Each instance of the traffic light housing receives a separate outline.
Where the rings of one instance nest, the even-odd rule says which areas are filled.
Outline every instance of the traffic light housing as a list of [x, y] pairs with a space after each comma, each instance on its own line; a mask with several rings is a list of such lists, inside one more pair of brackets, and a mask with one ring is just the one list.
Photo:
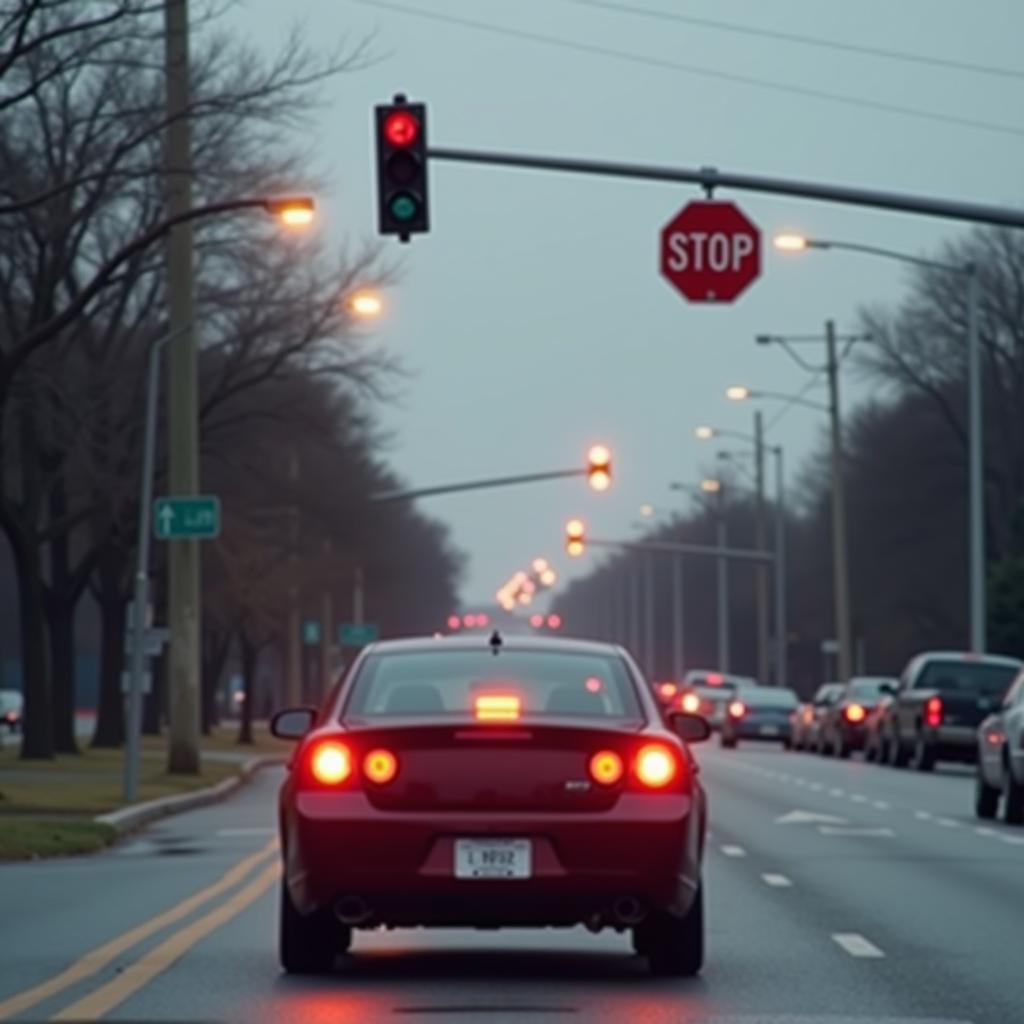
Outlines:
[[427, 133], [426, 108], [424, 104], [407, 102], [404, 96], [398, 94], [392, 103], [378, 105], [375, 109], [376, 146], [378, 189], [379, 233], [383, 235], [398, 235], [401, 241], [407, 242], [412, 234], [426, 232], [429, 228], [427, 179]]
[[612, 480], [611, 459], [611, 454], [608, 448], [603, 445], [595, 445], [590, 450], [588, 454], [587, 475], [589, 484], [592, 489], [600, 492], [609, 489]]
[[566, 550], [569, 555], [575, 557], [581, 556], [585, 550], [585, 525], [582, 520], [576, 519], [572, 519], [566, 523]]

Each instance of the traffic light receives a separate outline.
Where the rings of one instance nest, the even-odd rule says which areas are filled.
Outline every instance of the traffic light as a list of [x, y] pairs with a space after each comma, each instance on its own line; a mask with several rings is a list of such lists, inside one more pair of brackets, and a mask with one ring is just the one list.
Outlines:
[[379, 233], [396, 235], [406, 243], [412, 234], [426, 232], [429, 228], [427, 184], [427, 160], [426, 109], [424, 104], [408, 103], [400, 93], [391, 104], [378, 105], [375, 109], [379, 217]]
[[596, 491], [605, 491], [611, 486], [611, 454], [608, 448], [602, 445], [595, 445], [590, 450], [588, 454], [587, 476], [590, 487]]
[[566, 550], [569, 555], [575, 557], [581, 556], [584, 552], [585, 548], [585, 525], [582, 520], [576, 519], [572, 519], [566, 523]]

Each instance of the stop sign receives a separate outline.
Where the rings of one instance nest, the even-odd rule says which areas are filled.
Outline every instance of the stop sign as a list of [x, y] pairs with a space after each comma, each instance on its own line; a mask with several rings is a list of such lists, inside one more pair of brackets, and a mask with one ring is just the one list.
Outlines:
[[731, 302], [757, 278], [760, 272], [760, 231], [732, 202], [694, 201], [685, 206], [661, 231], [660, 266], [662, 274], [689, 300], [695, 302]]

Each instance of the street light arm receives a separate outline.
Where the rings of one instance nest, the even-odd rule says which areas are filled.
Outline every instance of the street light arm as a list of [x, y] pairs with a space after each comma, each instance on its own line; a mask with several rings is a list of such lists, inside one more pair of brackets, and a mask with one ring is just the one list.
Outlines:
[[824, 367], [814, 365], [806, 361], [797, 351], [786, 338], [781, 337], [773, 337], [772, 340], [779, 344], [783, 349], [801, 368], [810, 373], [820, 373]]
[[375, 504], [412, 500], [416, 498], [517, 485], [569, 478], [588, 476], [587, 468], [574, 468], [546, 472], [477, 480], [408, 490], [387, 492], [370, 497], [370, 501]]
[[828, 249], [835, 249], [877, 256], [892, 260], [929, 268], [959, 273], [967, 273], [971, 268], [967, 265], [954, 265], [881, 247], [858, 243], [829, 240], [817, 240], [807, 239], [807, 248]]
[[800, 405], [821, 412], [830, 412], [828, 404], [815, 402], [796, 395], [789, 395], [777, 392], [763, 391], [757, 390], [750, 393], [750, 398], [764, 398], [786, 402], [792, 404]]
[[246, 198], [218, 202], [191, 208], [179, 214], [166, 218], [147, 230], [117, 251], [100, 267], [91, 280], [62, 311], [38, 326], [13, 349], [9, 357], [0, 364], [0, 404], [2, 404], [15, 372], [36, 350], [82, 315], [89, 304], [109, 283], [118, 270], [128, 261], [162, 239], [175, 227], [185, 223], [244, 209], [260, 208], [267, 209], [271, 200], [263, 198]]

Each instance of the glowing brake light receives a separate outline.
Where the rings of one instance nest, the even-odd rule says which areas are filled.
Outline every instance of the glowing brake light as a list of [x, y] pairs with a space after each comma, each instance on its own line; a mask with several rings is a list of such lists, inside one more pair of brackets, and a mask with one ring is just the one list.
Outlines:
[[728, 705], [728, 712], [729, 716], [736, 719], [741, 718], [745, 715], [747, 710], [746, 706], [742, 701], [734, 700]]
[[348, 748], [340, 743], [332, 741], [322, 743], [315, 748], [311, 757], [310, 766], [313, 775], [316, 780], [326, 785], [337, 785], [348, 779], [352, 772], [351, 756]]
[[387, 784], [395, 778], [398, 772], [398, 764], [396, 756], [390, 751], [385, 749], [376, 749], [369, 752], [363, 760], [363, 772], [367, 779], [379, 785]]
[[594, 781], [602, 785], [613, 785], [621, 779], [624, 771], [624, 766], [621, 758], [615, 751], [603, 750], [593, 755], [588, 764], [589, 772]]
[[671, 682], [665, 682], [658, 685], [658, 693], [662, 700], [666, 701], [671, 701], [673, 697], [677, 694], [678, 688], [676, 684]]
[[706, 680], [707, 685], [716, 686], [723, 684], [724, 679], [722, 673], [707, 673]]
[[682, 710], [689, 713], [695, 713], [699, 711], [701, 702], [699, 696], [693, 693], [688, 693], [683, 696], [681, 703]]
[[864, 707], [858, 704], [851, 704], [845, 708], [844, 715], [847, 720], [852, 723], [858, 723], [863, 721], [866, 717], [866, 711]]
[[676, 758], [669, 749], [659, 744], [651, 744], [644, 747], [638, 752], [635, 763], [635, 773], [640, 782], [650, 788], [663, 788], [671, 783], [676, 776], [678, 771]]
[[930, 727], [936, 727], [941, 726], [943, 719], [943, 703], [940, 697], [936, 696], [928, 699], [925, 706], [925, 723]]
[[474, 707], [475, 711], [475, 716], [478, 721], [498, 721], [502, 722], [519, 720], [521, 712], [521, 702], [518, 696], [510, 694], [482, 694], [476, 698]]

